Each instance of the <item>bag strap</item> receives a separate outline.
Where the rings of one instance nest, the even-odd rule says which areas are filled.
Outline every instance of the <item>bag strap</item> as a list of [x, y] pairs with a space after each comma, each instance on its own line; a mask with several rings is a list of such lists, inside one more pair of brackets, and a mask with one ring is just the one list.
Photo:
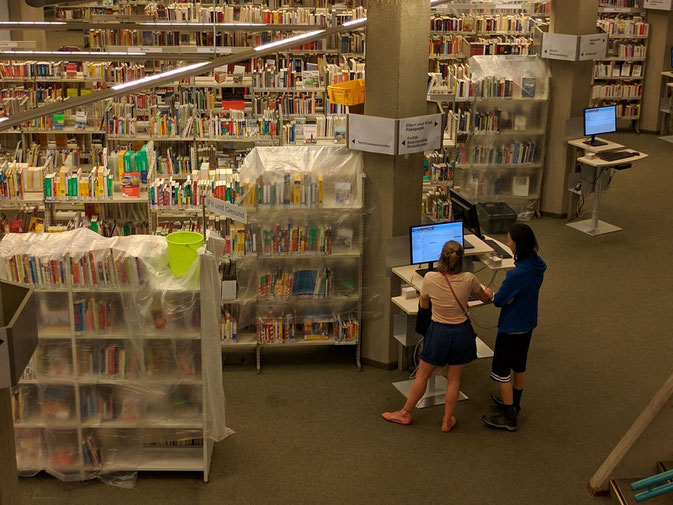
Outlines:
[[451, 283], [449, 279], [448, 274], [444, 274], [444, 277], [456, 301], [463, 312], [468, 321], [471, 321], [466, 309], [464, 307], [457, 296]]

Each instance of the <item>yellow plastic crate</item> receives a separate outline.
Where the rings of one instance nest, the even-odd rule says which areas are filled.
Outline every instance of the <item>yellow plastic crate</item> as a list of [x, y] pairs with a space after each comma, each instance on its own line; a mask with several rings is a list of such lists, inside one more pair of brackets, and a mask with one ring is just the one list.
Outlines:
[[350, 106], [363, 104], [365, 100], [365, 79], [357, 79], [355, 80], [349, 81], [328, 86], [328, 93], [329, 99], [332, 104]]

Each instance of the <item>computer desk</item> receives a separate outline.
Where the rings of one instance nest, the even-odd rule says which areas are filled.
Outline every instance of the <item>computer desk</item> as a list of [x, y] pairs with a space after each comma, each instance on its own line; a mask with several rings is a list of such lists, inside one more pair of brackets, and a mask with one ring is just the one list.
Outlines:
[[590, 157], [586, 153], [596, 153], [610, 151], [620, 149], [624, 147], [619, 144], [613, 143], [609, 143], [605, 146], [597, 146], [601, 150], [596, 150], [596, 147], [584, 144], [584, 139], [576, 139], [568, 142], [568, 144], [585, 151], [585, 156], [578, 157], [577, 161], [583, 164], [594, 168], [595, 201], [592, 211], [592, 218], [566, 224], [568, 226], [591, 236], [596, 236], [621, 231], [621, 228], [599, 220], [599, 213], [601, 197], [603, 191], [602, 182], [603, 175], [606, 170], [612, 171], [617, 166], [632, 163], [647, 158], [648, 155], [640, 152], [635, 156], [613, 161], [602, 160], [597, 156]]
[[[408, 299], [401, 296], [391, 298], [392, 303], [403, 311], [394, 317], [394, 336], [400, 345], [398, 351], [398, 369], [403, 370], [405, 349], [414, 348], [422, 337], [414, 332], [415, 318], [418, 312], [419, 295]], [[497, 272], [514, 268], [514, 259], [502, 260], [502, 264], [496, 267], [489, 265], [487, 258], [493, 250], [490, 246], [474, 235], [466, 235], [465, 237], [475, 248], [465, 250], [465, 257], [477, 259], [489, 268], [494, 271], [494, 277]], [[416, 406], [422, 408], [444, 404], [447, 384], [445, 375], [435, 374], [430, 378], [426, 392]], [[422, 287], [423, 277], [416, 272], [421, 268], [417, 264], [392, 268], [392, 272], [407, 284], [415, 288], [418, 293]], [[489, 358], [493, 356], [493, 352], [482, 340], [477, 337], [477, 358]], [[406, 380], [392, 383], [394, 387], [406, 398], [407, 398], [414, 380]], [[485, 305], [482, 301], [478, 300], [468, 302], [468, 310]], [[511, 250], [503, 243], [494, 239], [498, 245], [511, 254]], [[468, 398], [464, 393], [460, 392], [459, 400], [464, 400]]]

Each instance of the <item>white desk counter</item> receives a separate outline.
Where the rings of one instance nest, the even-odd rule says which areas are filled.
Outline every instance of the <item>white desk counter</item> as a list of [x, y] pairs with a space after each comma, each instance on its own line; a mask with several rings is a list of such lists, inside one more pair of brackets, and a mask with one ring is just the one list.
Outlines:
[[590, 166], [598, 168], [607, 168], [617, 166], [622, 164], [631, 163], [644, 159], [648, 157], [648, 155], [640, 152], [638, 155], [613, 161], [603, 160], [597, 156], [591, 157], [584, 156], [577, 159], [577, 161]]
[[597, 137], [596, 140], [600, 141], [605, 143], [605, 145], [597, 146], [592, 146], [586, 143], [587, 137], [579, 139], [576, 139], [568, 141], [568, 144], [579, 149], [581, 149], [587, 152], [600, 153], [624, 148], [624, 146], [620, 144], [601, 138]]

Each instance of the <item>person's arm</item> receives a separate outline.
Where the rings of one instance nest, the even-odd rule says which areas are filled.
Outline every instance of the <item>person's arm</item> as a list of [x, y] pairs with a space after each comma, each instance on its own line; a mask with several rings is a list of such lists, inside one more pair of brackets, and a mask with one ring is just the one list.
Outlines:
[[496, 307], [502, 307], [511, 302], [519, 291], [520, 287], [513, 275], [510, 275], [515, 271], [510, 271], [506, 276], [501, 286], [493, 298], [493, 302]]
[[493, 298], [493, 292], [488, 287], [484, 288], [476, 277], [472, 273], [471, 282], [471, 291], [473, 296], [475, 296], [484, 303], [490, 303]]
[[419, 304], [421, 308], [425, 309], [429, 308], [430, 304], [430, 300], [428, 292], [428, 287], [429, 287], [428, 283], [427, 276], [425, 276], [422, 283], [419, 300]]

